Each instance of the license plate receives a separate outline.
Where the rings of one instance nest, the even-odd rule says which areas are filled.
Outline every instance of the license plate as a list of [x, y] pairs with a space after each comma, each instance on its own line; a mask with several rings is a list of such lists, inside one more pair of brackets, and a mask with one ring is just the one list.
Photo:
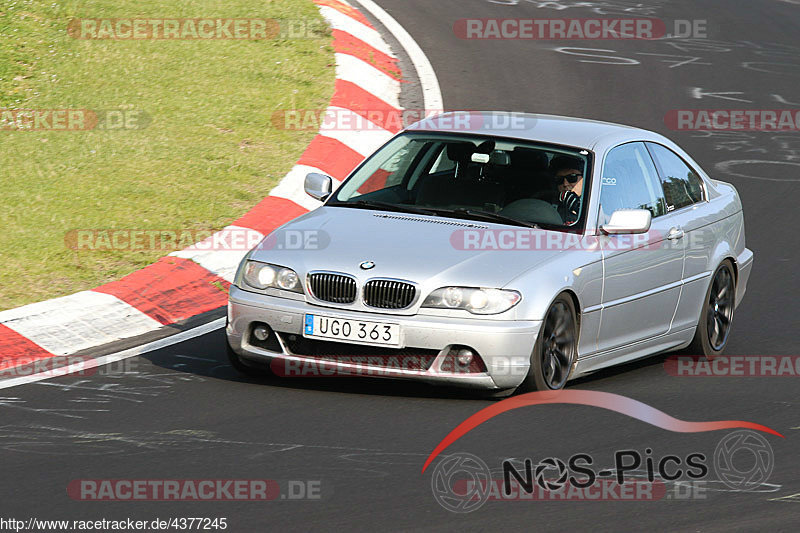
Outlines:
[[310, 337], [343, 340], [376, 344], [399, 345], [400, 341], [400, 325], [394, 324], [345, 319], [311, 314], [306, 314], [304, 324], [304, 337]]

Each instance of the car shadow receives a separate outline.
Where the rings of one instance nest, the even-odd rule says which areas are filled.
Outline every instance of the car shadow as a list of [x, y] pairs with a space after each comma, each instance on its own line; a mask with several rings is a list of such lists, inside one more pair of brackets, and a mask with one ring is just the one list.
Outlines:
[[655, 367], [663, 367], [666, 359], [677, 354], [674, 352], [659, 353], [661, 354], [649, 355], [643, 358], [606, 368], [597, 371], [572, 380], [568, 384], [568, 388], [582, 388], [593, 389], [592, 385], [603, 382], [609, 382], [609, 380], [634, 372]]
[[[229, 363], [226, 355], [224, 330], [220, 329], [166, 348], [144, 354], [140, 356], [156, 366], [173, 371], [187, 373], [214, 379], [285, 389], [324, 391], [333, 393], [440, 399], [476, 400], [488, 402], [498, 401], [506, 397], [474, 389], [467, 389], [441, 385], [436, 385], [409, 380], [358, 376], [350, 377], [279, 377], [273, 376], [257, 377], [245, 376], [234, 369]], [[568, 388], [609, 389], [601, 385], [616, 377], [645, 368], [662, 365], [669, 354], [661, 354], [602, 370], [569, 382]]]

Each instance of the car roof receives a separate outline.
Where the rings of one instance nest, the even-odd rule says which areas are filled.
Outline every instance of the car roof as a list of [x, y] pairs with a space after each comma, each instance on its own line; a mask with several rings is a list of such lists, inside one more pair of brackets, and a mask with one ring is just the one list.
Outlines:
[[539, 114], [493, 111], [455, 111], [440, 114], [424, 119], [409, 126], [405, 131], [425, 131], [485, 135], [521, 139], [581, 148], [592, 149], [602, 141], [643, 140], [659, 140], [664, 138], [654, 132], [630, 126], [581, 118]]

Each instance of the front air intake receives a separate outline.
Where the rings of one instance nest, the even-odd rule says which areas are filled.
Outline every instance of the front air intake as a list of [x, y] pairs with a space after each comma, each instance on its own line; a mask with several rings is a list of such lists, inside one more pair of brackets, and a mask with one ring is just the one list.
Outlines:
[[309, 276], [309, 282], [312, 295], [319, 300], [335, 303], [343, 304], [355, 302], [357, 289], [355, 278], [339, 274], [327, 273], [314, 273]]
[[372, 280], [367, 282], [364, 288], [364, 303], [371, 307], [383, 309], [401, 309], [409, 307], [414, 300], [416, 293], [416, 288], [411, 284], [399, 281], [391, 280]]

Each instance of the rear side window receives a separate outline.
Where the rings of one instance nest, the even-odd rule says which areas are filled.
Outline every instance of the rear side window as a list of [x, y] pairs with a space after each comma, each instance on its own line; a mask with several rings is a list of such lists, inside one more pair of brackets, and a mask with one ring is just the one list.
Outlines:
[[690, 167], [675, 153], [664, 146], [652, 143], [646, 143], [659, 167], [668, 212], [702, 201], [703, 195], [702, 181], [698, 174]]
[[624, 209], [648, 209], [654, 218], [664, 214], [666, 210], [663, 195], [656, 170], [652, 160], [643, 143], [639, 142], [634, 142], [619, 146], [610, 151], [606, 157], [601, 178], [600, 213], [599, 224], [607, 224], [614, 211]]

